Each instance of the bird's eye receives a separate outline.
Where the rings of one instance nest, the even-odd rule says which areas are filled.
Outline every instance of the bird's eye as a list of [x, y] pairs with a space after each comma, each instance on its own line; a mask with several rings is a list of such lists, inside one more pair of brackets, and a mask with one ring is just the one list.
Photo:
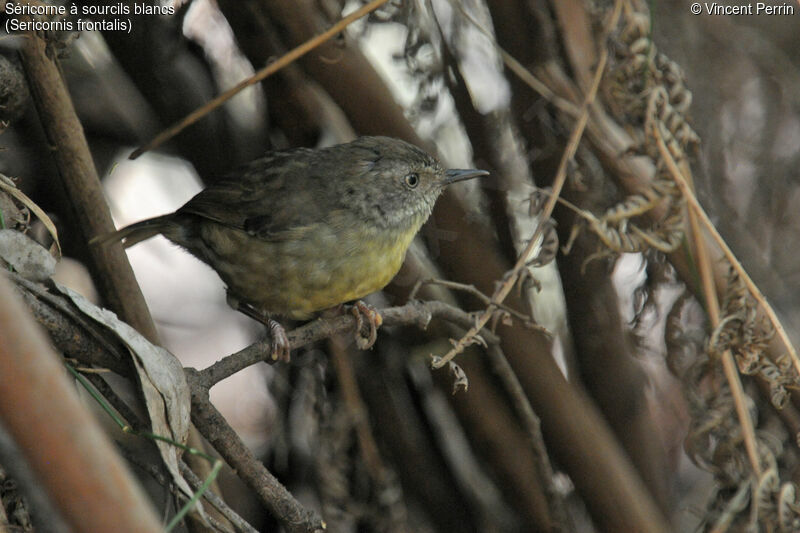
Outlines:
[[419, 183], [419, 177], [417, 173], [408, 173], [404, 178], [405, 185], [410, 189], [413, 189], [417, 187]]

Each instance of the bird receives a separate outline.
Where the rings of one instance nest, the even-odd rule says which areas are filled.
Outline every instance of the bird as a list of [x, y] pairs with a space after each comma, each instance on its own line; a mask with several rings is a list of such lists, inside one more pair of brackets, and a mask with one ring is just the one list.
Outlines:
[[422, 149], [397, 138], [365, 135], [347, 143], [321, 148], [298, 148], [269, 152], [220, 178], [197, 194], [175, 212], [140, 221], [92, 240], [93, 246], [119, 242], [126, 248], [160, 234], [210, 266], [225, 283], [228, 305], [267, 325], [272, 333], [272, 358], [289, 361], [290, 347], [285, 331], [273, 316], [307, 319], [320, 311], [352, 301], [360, 325], [360, 313], [368, 318], [371, 329], [365, 348], [374, 342], [381, 315], [360, 299], [385, 287], [399, 271], [411, 242], [430, 215], [436, 201], [445, 188], [457, 182], [490, 174], [477, 169], [447, 169]]

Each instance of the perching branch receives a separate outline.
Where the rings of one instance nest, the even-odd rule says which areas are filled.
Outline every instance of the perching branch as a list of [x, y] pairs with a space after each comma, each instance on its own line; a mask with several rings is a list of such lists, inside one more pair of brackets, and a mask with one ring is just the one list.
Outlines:
[[[198, 429], [248, 485], [260, 496], [267, 507], [292, 531], [315, 531], [321, 528], [321, 522], [315, 514], [302, 507], [294, 498], [250, 452], [210, 401], [209, 390], [214, 384], [251, 365], [262, 361], [271, 363], [269, 339], [264, 339], [200, 371], [188, 367], [186, 371], [192, 394], [192, 419]], [[98, 335], [74, 316], [64, 297], [41, 290], [16, 277], [18, 287], [39, 322], [49, 330], [58, 347], [68, 352], [70, 356], [91, 364], [115, 363], [118, 355], [101, 355], [108, 341], [98, 339]], [[466, 329], [474, 323], [471, 315], [455, 307], [438, 301], [421, 302], [415, 301], [400, 307], [381, 309], [384, 326], [416, 325], [424, 329], [433, 318], [444, 319]], [[316, 320], [287, 333], [293, 350], [323, 339], [356, 329], [356, 320], [352, 314]], [[497, 336], [486, 330], [481, 333], [487, 343], [496, 344], [499, 340]], [[116, 363], [115, 368], [125, 372], [125, 368]]]
[[[403, 306], [384, 309], [380, 310], [384, 326], [398, 326], [415, 325], [424, 330], [433, 318], [439, 318], [453, 323], [465, 328], [470, 328], [473, 324], [473, 317], [460, 309], [445, 303], [436, 301], [414, 301]], [[218, 382], [253, 364], [263, 361], [269, 363], [273, 362], [270, 356], [270, 339], [263, 339], [213, 364], [200, 372], [200, 383], [209, 388]], [[287, 333], [292, 351], [317, 341], [342, 333], [354, 330], [357, 321], [351, 314], [330, 318], [320, 318]], [[481, 335], [487, 343], [494, 344], [498, 342], [497, 336], [486, 330], [482, 330]]]

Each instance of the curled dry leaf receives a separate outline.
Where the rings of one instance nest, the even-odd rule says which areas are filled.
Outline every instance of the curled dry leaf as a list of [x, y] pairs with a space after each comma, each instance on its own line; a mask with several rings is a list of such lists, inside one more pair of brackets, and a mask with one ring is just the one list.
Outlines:
[[452, 393], [454, 395], [460, 390], [467, 391], [469, 384], [466, 374], [462, 368], [454, 362], [450, 360], [449, 365], [449, 369], [452, 374], [454, 378]]
[[[454, 395], [460, 390], [467, 391], [469, 384], [466, 374], [462, 368], [453, 361], [448, 361], [447, 363], [450, 371], [454, 378], [452, 393]], [[442, 357], [431, 354], [431, 365], [434, 369], [442, 367], [444, 363]]]
[[[114, 333], [130, 350], [139, 379], [151, 423], [153, 433], [182, 444], [187, 442], [190, 424], [190, 392], [183, 369], [176, 357], [163, 348], [152, 344], [129, 325], [123, 322], [112, 312], [106, 309], [99, 308], [71, 289], [56, 284], [57, 288], [73, 302], [82, 312]], [[193, 492], [189, 485], [180, 473], [179, 465], [180, 449], [167, 442], [156, 440], [156, 444], [164, 462], [177, 485], [191, 498]], [[203, 514], [202, 507], [198, 501], [198, 510]]]

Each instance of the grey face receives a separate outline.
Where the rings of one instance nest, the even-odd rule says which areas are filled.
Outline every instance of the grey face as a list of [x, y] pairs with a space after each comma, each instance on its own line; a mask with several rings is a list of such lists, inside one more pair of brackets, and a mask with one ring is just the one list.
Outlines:
[[343, 190], [342, 200], [359, 213], [366, 220], [378, 226], [389, 226], [416, 225], [428, 217], [438, 196], [448, 184], [487, 174], [483, 171], [467, 170], [445, 170], [437, 160], [415, 146], [400, 140], [383, 137], [363, 137], [351, 143], [335, 147], [356, 157], [350, 158], [351, 170], [342, 179], [345, 183], [338, 184]]

